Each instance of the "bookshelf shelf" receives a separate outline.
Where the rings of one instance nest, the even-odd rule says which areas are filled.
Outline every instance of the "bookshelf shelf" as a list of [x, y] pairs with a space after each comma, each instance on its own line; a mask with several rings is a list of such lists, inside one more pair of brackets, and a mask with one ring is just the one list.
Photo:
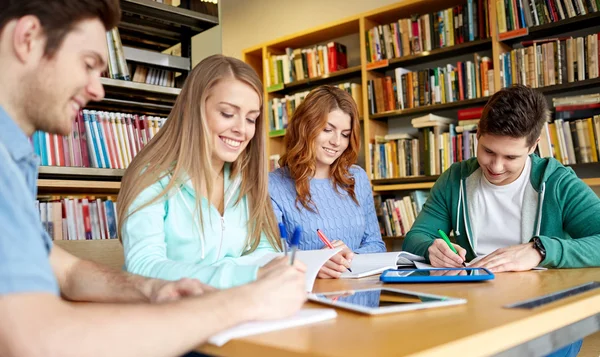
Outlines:
[[592, 186], [600, 186], [600, 178], [584, 178], [586, 179], [582, 179], [587, 185]]
[[587, 79], [582, 81], [578, 81], [549, 86], [537, 88], [537, 90], [545, 94], [554, 94], [559, 93], [570, 90], [579, 90], [583, 89], [596, 87], [600, 85], [600, 78], [595, 78], [591, 79]]
[[112, 194], [114, 195], [118, 194], [120, 187], [120, 182], [110, 181], [99, 181], [77, 180], [51, 179], [38, 179], [37, 183], [38, 185], [38, 194], [45, 194], [51, 193], [56, 194]]
[[404, 240], [405, 238], [405, 236], [401, 235], [403, 236], [382, 236], [382, 239], [385, 240]]
[[375, 179], [371, 180], [372, 184], [377, 186], [386, 185], [409, 184], [409, 183], [432, 182], [436, 181], [439, 177], [439, 174], [434, 176], [423, 176], [401, 177], [397, 178], [379, 179]]
[[213, 27], [219, 24], [217, 17], [186, 9], [165, 4], [150, 0], [121, 0], [121, 7], [123, 11], [123, 18], [119, 26], [124, 44], [131, 44], [139, 47], [158, 51], [162, 51], [182, 42], [182, 39], [188, 38]]
[[323, 84], [334, 81], [340, 81], [354, 77], [360, 76], [361, 70], [361, 65], [351, 67], [321, 76], [312, 78], [304, 79], [286, 84], [280, 89], [269, 91], [267, 93], [288, 94], [292, 91], [296, 91], [304, 89], [308, 89], [309, 87], [318, 85]]
[[[577, 16], [556, 22], [532, 27], [528, 28], [526, 35], [504, 40], [502, 42], [511, 46], [519, 42], [533, 40], [551, 36], [562, 37], [564, 33], [584, 29], [598, 25], [598, 21], [600, 20], [600, 12], [595, 12], [589, 14]], [[499, 38], [509, 35], [509, 32], [499, 34]]]
[[489, 97], [482, 97], [473, 99], [433, 105], [423, 106], [401, 110], [391, 111], [370, 115], [370, 119], [377, 120], [385, 120], [389, 118], [428, 113], [450, 109], [456, 109], [465, 108], [476, 105], [484, 103], [488, 101]]
[[162, 53], [125, 46], [123, 46], [124, 55], [127, 61], [131, 61], [150, 65], [164, 69], [170, 70], [189, 71], [191, 70], [191, 63], [190, 58], [184, 57], [174, 56]]
[[108, 169], [98, 168], [76, 167], [43, 166], [40, 166], [39, 171], [39, 177], [44, 179], [71, 178], [75, 178], [81, 180], [93, 180], [99, 178], [106, 180], [111, 180], [120, 181], [125, 172], [125, 169]]
[[153, 85], [142, 83], [130, 81], [120, 80], [102, 77], [101, 82], [107, 90], [107, 92], [112, 89], [125, 89], [129, 92], [133, 91], [150, 94], [162, 95], [175, 97], [181, 92], [180, 88], [169, 87]]
[[104, 98], [101, 102], [89, 102], [86, 108], [88, 109], [101, 110], [105, 110], [108, 108], [113, 111], [127, 112], [133, 114], [141, 114], [167, 117], [171, 111], [173, 105], [169, 104], [143, 103], [143, 105], [136, 101], [130, 100], [108, 98]]
[[412, 190], [427, 189], [431, 189], [435, 182], [416, 182], [414, 183], [401, 184], [381, 185], [373, 185], [373, 191], [376, 192], [405, 191]]
[[475, 52], [488, 50], [492, 50], [492, 42], [490, 38], [486, 39], [467, 42], [453, 46], [441, 48], [429, 51], [424, 51], [420, 53], [387, 60], [388, 64], [387, 66], [379, 67], [371, 69], [373, 71], [385, 71], [402, 66], [409, 66], [438, 60], [443, 58], [462, 55]]

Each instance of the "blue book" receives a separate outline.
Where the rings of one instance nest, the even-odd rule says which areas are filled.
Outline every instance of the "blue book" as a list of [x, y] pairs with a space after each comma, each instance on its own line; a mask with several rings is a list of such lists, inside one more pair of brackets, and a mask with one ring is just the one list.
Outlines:
[[99, 149], [97, 146], [95, 132], [93, 128], [93, 121], [90, 116], [90, 112], [88, 110], [84, 110], [83, 113], [85, 129], [86, 129], [88, 147], [89, 149], [89, 153], [92, 163], [93, 167], [98, 168], [102, 168], [102, 165], [99, 154]]
[[109, 199], [104, 202], [107, 222], [109, 239], [116, 239], [117, 237], [116, 215], [114, 203], [112, 200]]

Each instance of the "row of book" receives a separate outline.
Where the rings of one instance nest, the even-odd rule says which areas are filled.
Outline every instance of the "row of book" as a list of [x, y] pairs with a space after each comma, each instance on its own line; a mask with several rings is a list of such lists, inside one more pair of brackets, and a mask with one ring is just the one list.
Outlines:
[[266, 79], [267, 87], [278, 85], [291, 83], [299, 80], [318, 77], [344, 69], [348, 67], [346, 46], [337, 42], [330, 42], [325, 45], [318, 45], [308, 48], [303, 48], [293, 49], [289, 47], [285, 49], [285, 54], [277, 55], [268, 54], [267, 58], [264, 59], [264, 67], [267, 72]]
[[566, 165], [598, 162], [600, 157], [600, 93], [554, 98], [553, 103], [555, 120], [551, 123], [547, 123], [542, 129], [541, 139], [539, 145], [539, 152], [541, 157], [553, 157]]
[[547, 24], [574, 17], [590, 13], [597, 12], [600, 7], [600, 1], [596, 0], [496, 0], [496, 12], [498, 23], [498, 29], [500, 33], [535, 26]]
[[157, 117], [120, 113], [89, 110], [82, 110], [73, 123], [73, 131], [67, 136], [61, 136], [38, 131], [31, 138], [35, 153], [40, 157], [42, 166], [65, 166], [122, 169], [126, 169], [137, 153], [156, 135], [166, 119]]
[[[308, 95], [309, 91], [303, 91], [280, 98], [274, 98], [268, 101], [268, 107], [270, 131], [278, 131], [287, 128], [288, 123], [292, 116], [296, 108], [304, 99]], [[346, 83], [337, 84], [337, 87], [346, 91], [352, 96], [357, 105], [359, 115], [362, 115], [362, 86], [356, 83], [344, 82]]]
[[412, 55], [440, 48], [452, 46], [471, 41], [488, 38], [489, 36], [488, 11], [487, 0], [468, 0], [465, 4], [432, 13], [400, 19], [393, 23], [376, 26], [366, 32], [366, 49], [368, 62], [372, 62]]
[[473, 61], [457, 62], [456, 65], [449, 64], [444, 67], [431, 68], [416, 71], [412, 71], [402, 68], [396, 68], [393, 76], [380, 77], [373, 80], [368, 80], [369, 110], [372, 114], [436, 104], [448, 103], [487, 96], [494, 92], [494, 85], [492, 63], [488, 57], [481, 57], [476, 53]]
[[376, 208], [376, 212], [380, 226], [380, 230], [382, 235], [393, 237], [405, 236], [411, 228], [415, 221], [429, 195], [428, 191], [418, 190], [411, 192], [410, 196], [406, 196], [399, 198], [390, 198], [383, 200], [380, 195], [375, 195], [374, 198]]
[[143, 65], [137, 64], [134, 69], [132, 81], [135, 82], [143, 83], [162, 86], [169, 87], [175, 87], [175, 72], [169, 70], [161, 69], [154, 68]]
[[516, 49], [500, 55], [501, 70], [500, 74], [503, 87], [508, 87], [513, 84], [523, 84], [535, 88], [585, 80], [600, 77], [600, 62], [598, 40], [598, 34], [591, 34], [584, 37], [540, 40], [527, 47]]
[[76, 240], [117, 239], [117, 203], [113, 201], [111, 196], [104, 200], [94, 197], [78, 198], [68, 197], [64, 198], [58, 197], [39, 198], [36, 202], [36, 206], [38, 210], [42, 224], [49, 236], [54, 240]]
[[430, 114], [411, 120], [411, 125], [419, 131], [417, 137], [405, 133], [376, 136], [374, 141], [369, 144], [369, 153], [371, 160], [370, 174], [372, 179], [385, 179], [406, 177], [439, 175], [454, 163], [476, 156], [477, 140], [476, 132], [482, 107], [466, 110], [461, 113], [457, 125], [454, 119]]

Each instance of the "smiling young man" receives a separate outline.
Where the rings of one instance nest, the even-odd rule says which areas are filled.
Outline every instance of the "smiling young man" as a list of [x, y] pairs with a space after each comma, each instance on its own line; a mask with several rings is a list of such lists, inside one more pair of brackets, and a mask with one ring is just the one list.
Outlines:
[[[495, 272], [528, 270], [534, 267], [569, 268], [600, 266], [600, 210], [600, 199], [573, 171], [552, 158], [541, 158], [533, 153], [538, 143], [542, 127], [550, 116], [544, 96], [531, 88], [520, 85], [498, 91], [486, 104], [479, 124], [477, 157], [453, 165], [437, 180], [423, 209], [405, 240], [403, 249], [424, 256], [436, 267], [460, 267], [463, 262], [484, 256], [472, 266], [487, 268]], [[437, 233], [437, 229], [455, 233], [457, 254], [453, 253]]]
[[[105, 32], [120, 22], [119, 0], [1, 0], [0, 6], [0, 137], [0, 356], [175, 356], [191, 349], [219, 331], [241, 322], [283, 317], [292, 314], [300, 308], [305, 298], [303, 274], [282, 260], [255, 283], [220, 292], [193, 279], [170, 281], [148, 278], [109, 269], [97, 264], [79, 259], [53, 245], [41, 224], [34, 203], [39, 162], [28, 139], [36, 129], [63, 135], [70, 133], [75, 114], [90, 101], [103, 99], [104, 93], [99, 76], [106, 66], [107, 54]], [[67, 301], [97, 302], [73, 304]]]
[[[542, 94], [526, 86], [516, 85], [497, 92], [486, 104], [479, 124], [477, 157], [452, 165], [436, 182], [427, 201], [404, 242], [402, 249], [425, 257], [435, 267], [461, 267], [464, 261], [470, 261], [477, 257], [482, 258], [471, 267], [484, 267], [496, 272], [529, 270], [537, 265], [552, 268], [572, 268], [600, 266], [600, 200], [590, 188], [576, 176], [572, 169], [563, 166], [555, 159], [541, 158], [534, 154], [542, 128], [549, 116], [546, 100]], [[457, 244], [453, 244], [459, 254], [454, 253], [437, 233], [438, 228], [448, 232], [453, 231]], [[581, 340], [556, 352], [550, 356], [576, 356], [581, 346]]]

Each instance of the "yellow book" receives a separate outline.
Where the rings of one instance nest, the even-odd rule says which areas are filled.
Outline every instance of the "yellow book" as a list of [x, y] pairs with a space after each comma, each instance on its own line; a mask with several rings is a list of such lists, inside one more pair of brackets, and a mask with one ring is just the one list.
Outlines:
[[557, 132], [556, 130], [555, 123], [550, 123], [548, 124], [554, 155], [554, 157], [560, 162], [562, 162], [562, 157], [560, 148], [558, 140]]
[[587, 134], [589, 135], [589, 139], [591, 150], [591, 162], [598, 162], [597, 141], [598, 138], [594, 138], [594, 132], [593, 127], [592, 118], [586, 118], [585, 122], [587, 126]]

